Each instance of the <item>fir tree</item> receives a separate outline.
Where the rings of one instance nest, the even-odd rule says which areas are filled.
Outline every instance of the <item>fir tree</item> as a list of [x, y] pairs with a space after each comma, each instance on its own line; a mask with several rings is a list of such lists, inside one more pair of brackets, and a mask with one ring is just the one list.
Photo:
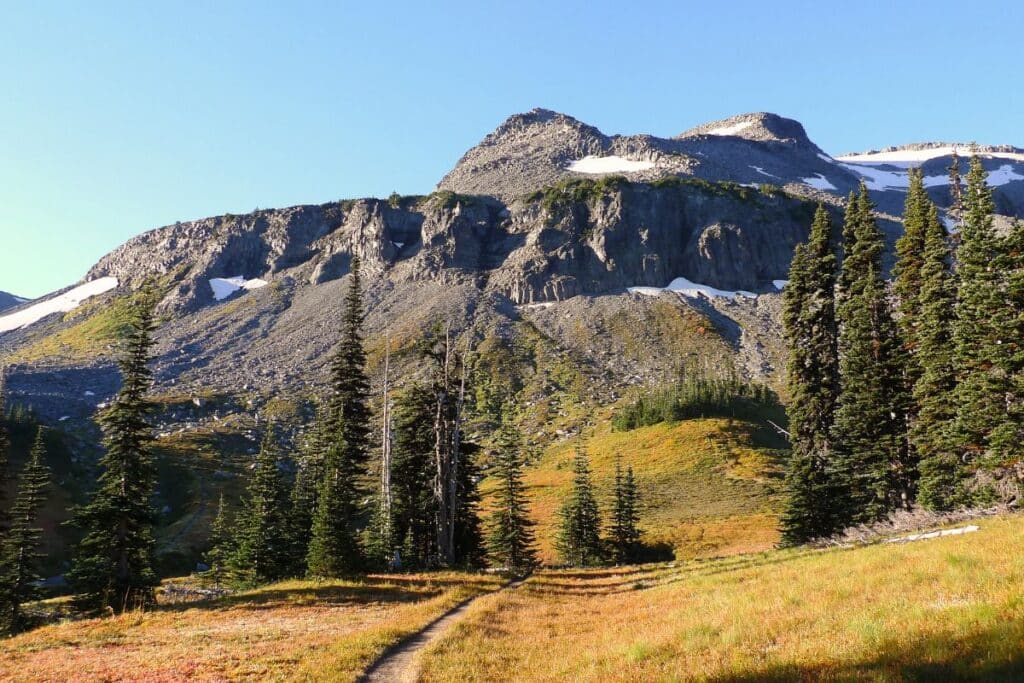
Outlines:
[[617, 456], [615, 466], [615, 476], [614, 480], [612, 522], [609, 537], [613, 561], [620, 565], [636, 561], [640, 540], [638, 506], [638, 493], [632, 465], [623, 470], [621, 458]]
[[151, 405], [146, 396], [151, 384], [151, 374], [148, 366], [152, 346], [153, 316], [153, 297], [147, 292], [135, 301], [126, 335], [124, 354], [120, 362], [123, 386], [109, 408], [100, 417], [106, 452], [99, 462], [102, 470], [92, 500], [77, 512], [75, 522], [85, 533], [77, 548], [68, 580], [79, 593], [79, 603], [86, 608], [109, 608], [116, 612], [132, 609], [144, 609], [153, 605], [158, 578], [153, 567], [154, 538], [153, 527], [156, 517], [151, 500], [154, 490], [155, 472], [151, 454], [152, 428], [148, 421]]
[[971, 160], [963, 201], [964, 207], [956, 256], [958, 282], [954, 336], [954, 366], [958, 376], [953, 402], [958, 410], [951, 430], [951, 447], [955, 456], [966, 465], [965, 474], [983, 462], [1001, 457], [990, 447], [989, 438], [1007, 418], [1006, 397], [1014, 392], [1009, 379], [999, 361], [1004, 351], [1000, 348], [1009, 331], [1000, 329], [1006, 315], [1005, 288], [1001, 273], [995, 266], [1000, 262], [1001, 245], [993, 226], [993, 200], [981, 159], [974, 155]]
[[405, 569], [421, 569], [426, 567], [434, 552], [435, 536], [434, 524], [436, 515], [431, 484], [434, 474], [433, 460], [434, 442], [433, 424], [434, 420], [432, 395], [424, 386], [413, 386], [396, 398], [392, 477], [393, 503], [393, 520], [396, 537], [403, 539], [400, 562]]
[[922, 272], [925, 250], [925, 237], [931, 203], [926, 193], [920, 168], [914, 168], [909, 170], [909, 184], [903, 216], [904, 233], [896, 242], [897, 259], [893, 270], [894, 280], [893, 291], [898, 302], [899, 326], [904, 348], [908, 355], [907, 374], [908, 386], [913, 386], [921, 372], [917, 351], [919, 343], [917, 336], [920, 325], [921, 311]]
[[832, 470], [835, 453], [830, 434], [839, 390], [838, 337], [835, 306], [836, 268], [835, 240], [831, 219], [824, 206], [818, 206], [807, 245], [797, 246], [791, 265], [789, 279], [783, 294], [783, 322], [789, 357], [787, 380], [791, 399], [787, 407], [792, 445], [792, 452], [786, 475], [787, 502], [782, 518], [782, 539], [784, 545], [795, 545], [828, 535], [836, 530], [836, 512], [834, 508], [837, 492]]
[[362, 565], [362, 552], [354, 532], [358, 493], [356, 486], [358, 476], [365, 470], [369, 457], [370, 412], [368, 407], [369, 381], [365, 373], [366, 358], [362, 336], [364, 315], [359, 257], [353, 254], [349, 287], [345, 299], [340, 342], [334, 354], [331, 366], [332, 393], [328, 403], [325, 432], [324, 470], [317, 495], [317, 506], [313, 516], [307, 561], [309, 574], [316, 576], [341, 576], [358, 571]]
[[0, 368], [0, 541], [10, 525], [8, 500], [9, 478], [9, 460], [10, 440], [7, 428], [8, 415], [6, 408], [6, 378], [7, 372], [6, 368]]
[[528, 572], [536, 565], [537, 561], [533, 528], [535, 524], [529, 519], [523, 478], [524, 458], [521, 437], [511, 418], [511, 410], [506, 406], [505, 419], [496, 437], [495, 454], [492, 475], [498, 483], [493, 511], [489, 524], [488, 544], [492, 560], [499, 566], [504, 566], [511, 574], [522, 574]]
[[211, 526], [208, 541], [209, 547], [204, 558], [208, 567], [203, 576], [212, 581], [214, 586], [218, 588], [229, 581], [230, 576], [229, 565], [236, 550], [229, 511], [222, 492], [220, 495], [216, 514]]
[[948, 169], [949, 177], [950, 209], [949, 211], [956, 221], [961, 217], [963, 209], [963, 189], [961, 180], [960, 161], [960, 157], [954, 149], [952, 156], [951, 163]]
[[602, 560], [603, 550], [600, 535], [600, 516], [593, 489], [588, 456], [582, 444], [577, 444], [573, 462], [573, 488], [560, 511], [560, 527], [557, 540], [557, 549], [565, 563], [571, 566], [593, 566]]
[[231, 569], [240, 582], [250, 585], [277, 580], [287, 575], [289, 567], [287, 542], [289, 537], [287, 510], [289, 492], [288, 483], [279, 463], [280, 454], [274, 441], [272, 424], [265, 432], [261, 447], [249, 484], [245, 505], [237, 521], [238, 535], [237, 547], [231, 558]]
[[25, 628], [26, 621], [21, 609], [21, 604], [41, 597], [35, 582], [41, 580], [39, 562], [43, 556], [38, 550], [43, 531], [38, 526], [38, 515], [45, 501], [50, 477], [49, 469], [45, 463], [46, 449], [43, 437], [43, 429], [39, 428], [29, 459], [20, 476], [17, 495], [11, 510], [12, 523], [3, 548], [3, 597], [5, 613], [0, 619], [0, 624], [9, 632], [17, 632]]
[[908, 505], [913, 476], [906, 449], [905, 415], [907, 399], [898, 333], [892, 315], [881, 268], [881, 256], [884, 249], [883, 237], [872, 215], [872, 208], [866, 187], [862, 182], [853, 215], [855, 243], [844, 259], [842, 278], [848, 285], [846, 297], [838, 309], [841, 389], [838, 396], [833, 427], [833, 443], [837, 452], [836, 481], [844, 488], [844, 499], [840, 508], [840, 525], [877, 521], [898, 504]]
[[918, 500], [924, 507], [935, 510], [950, 510], [959, 504], [962, 491], [962, 469], [956, 455], [949, 447], [948, 437], [951, 423], [956, 413], [953, 398], [955, 390], [955, 375], [953, 363], [953, 331], [956, 315], [955, 310], [956, 286], [952, 269], [952, 254], [949, 239], [941, 222], [935, 204], [928, 207], [921, 274], [920, 303], [920, 322], [917, 329], [917, 358], [920, 374], [913, 388], [913, 398], [918, 411], [911, 430], [911, 441], [918, 457], [920, 474]]

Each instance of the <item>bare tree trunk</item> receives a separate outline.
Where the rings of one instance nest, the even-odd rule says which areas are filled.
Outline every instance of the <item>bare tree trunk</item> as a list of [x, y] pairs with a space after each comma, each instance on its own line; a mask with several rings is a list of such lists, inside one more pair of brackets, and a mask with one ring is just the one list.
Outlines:
[[386, 343], [383, 387], [383, 411], [381, 482], [381, 500], [383, 524], [382, 534], [388, 545], [389, 553], [394, 539], [392, 539], [392, 509], [393, 503], [391, 487], [391, 454], [392, 442], [389, 385], [390, 343], [387, 333], [385, 333], [385, 345]]

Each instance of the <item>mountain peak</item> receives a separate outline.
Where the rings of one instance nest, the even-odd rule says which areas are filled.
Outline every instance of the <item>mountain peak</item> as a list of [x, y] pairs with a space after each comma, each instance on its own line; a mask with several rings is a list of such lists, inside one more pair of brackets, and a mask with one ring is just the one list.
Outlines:
[[734, 116], [724, 119], [699, 125], [677, 136], [676, 139], [684, 139], [701, 136], [737, 137], [754, 141], [794, 143], [804, 145], [812, 145], [802, 124], [797, 121], [769, 112], [753, 112]]

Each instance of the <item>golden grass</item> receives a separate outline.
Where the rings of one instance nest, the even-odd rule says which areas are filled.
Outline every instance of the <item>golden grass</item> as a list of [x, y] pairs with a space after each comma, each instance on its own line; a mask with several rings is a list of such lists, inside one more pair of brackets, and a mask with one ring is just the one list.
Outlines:
[[150, 681], [301, 680], [352, 681], [386, 648], [464, 600], [497, 588], [502, 581], [497, 577], [452, 573], [370, 577], [362, 581], [286, 582], [221, 599], [197, 603], [166, 605], [156, 611], [51, 625], [0, 643], [0, 681]]
[[542, 572], [519, 589], [482, 598], [469, 609], [467, 618], [424, 654], [425, 681], [567, 680], [582, 681], [963, 680], [1024, 680], [1024, 518], [1006, 517], [983, 521], [977, 533], [898, 545], [880, 545], [850, 550], [769, 552], [751, 556], [610, 570]]
[[[594, 479], [605, 510], [609, 508], [616, 454], [621, 454], [624, 464], [632, 464], [638, 478], [643, 506], [641, 523], [647, 543], [668, 545], [677, 558], [705, 557], [770, 549], [778, 542], [778, 506], [776, 492], [779, 471], [773, 451], [755, 446], [754, 427], [746, 423], [720, 419], [708, 419], [656, 425], [627, 432], [613, 432], [605, 421], [587, 442]], [[526, 476], [532, 516], [535, 520], [542, 561], [553, 565], [558, 559], [553, 546], [557, 531], [558, 511], [571, 486], [571, 465], [575, 441], [562, 441], [549, 448], [537, 464], [528, 469]], [[486, 496], [493, 482], [486, 482], [483, 489]]]

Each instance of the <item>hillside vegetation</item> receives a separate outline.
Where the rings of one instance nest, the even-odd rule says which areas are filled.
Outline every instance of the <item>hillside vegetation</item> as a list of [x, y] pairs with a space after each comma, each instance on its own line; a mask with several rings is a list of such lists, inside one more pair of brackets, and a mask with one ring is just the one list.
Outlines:
[[1024, 530], [1020, 516], [985, 520], [977, 533], [898, 545], [885, 544], [855, 549], [778, 551], [724, 559], [612, 569], [541, 572], [519, 589], [487, 597], [474, 604], [467, 618], [425, 655], [425, 681], [565, 680], [584, 681], [659, 681], [692, 680], [739, 681], [846, 680], [923, 681], [952, 680], [1020, 680], [1024, 675], [1024, 592]]
[[[777, 542], [779, 471], [783, 444], [767, 425], [728, 419], [703, 419], [653, 425], [626, 432], [615, 431], [604, 421], [586, 443], [597, 489], [607, 510], [617, 455], [634, 467], [639, 484], [642, 504], [641, 525], [649, 555], [663, 559], [703, 557], [768, 550]], [[526, 473], [532, 517], [537, 521], [541, 560], [553, 564], [559, 561], [553, 546], [558, 524], [558, 509], [572, 483], [571, 461], [576, 443], [571, 439], [553, 444]], [[485, 494], [492, 482], [484, 482]]]

